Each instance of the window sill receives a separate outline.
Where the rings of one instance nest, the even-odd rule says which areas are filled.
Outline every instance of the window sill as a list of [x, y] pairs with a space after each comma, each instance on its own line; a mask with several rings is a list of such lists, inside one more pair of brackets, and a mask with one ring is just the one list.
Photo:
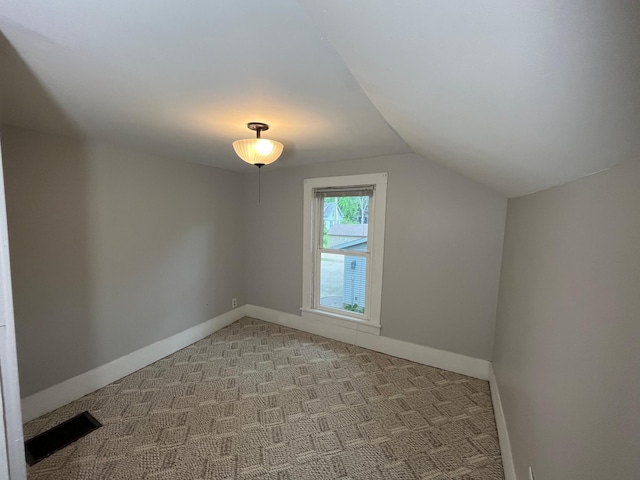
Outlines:
[[301, 308], [302, 317], [309, 320], [321, 322], [371, 334], [374, 335], [380, 335], [381, 325], [372, 322], [330, 312], [308, 308]]

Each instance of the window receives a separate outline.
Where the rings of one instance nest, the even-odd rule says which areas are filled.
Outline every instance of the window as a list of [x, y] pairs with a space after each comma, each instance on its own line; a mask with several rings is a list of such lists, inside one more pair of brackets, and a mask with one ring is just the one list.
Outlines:
[[342, 314], [349, 312], [356, 317], [366, 318], [369, 309], [367, 305], [367, 265], [370, 261], [370, 250], [368, 236], [370, 225], [368, 221], [368, 211], [374, 191], [373, 186], [350, 188], [334, 188], [314, 189], [315, 201], [318, 208], [317, 214], [315, 244], [315, 263], [318, 267], [314, 269], [314, 308]]
[[379, 334], [382, 275], [382, 263], [384, 247], [384, 221], [385, 217], [387, 173], [310, 179], [305, 179], [304, 217], [303, 300], [302, 305], [303, 316], [311, 315], [319, 322], [329, 317], [350, 328], [359, 329]]

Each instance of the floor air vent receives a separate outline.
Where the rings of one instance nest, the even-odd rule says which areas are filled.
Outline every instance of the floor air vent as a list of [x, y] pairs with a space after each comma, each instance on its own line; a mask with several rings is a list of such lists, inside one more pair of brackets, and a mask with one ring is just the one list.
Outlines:
[[29, 465], [33, 465], [55, 452], [76, 441], [96, 429], [103, 425], [86, 411], [48, 430], [25, 442], [26, 461]]

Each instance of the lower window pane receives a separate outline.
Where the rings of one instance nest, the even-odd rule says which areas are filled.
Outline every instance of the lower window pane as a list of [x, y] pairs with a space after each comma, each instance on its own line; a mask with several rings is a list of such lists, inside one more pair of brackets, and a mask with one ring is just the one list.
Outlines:
[[326, 307], [362, 314], [365, 314], [366, 270], [367, 266], [366, 257], [325, 253], [321, 253], [320, 286], [320, 305]]

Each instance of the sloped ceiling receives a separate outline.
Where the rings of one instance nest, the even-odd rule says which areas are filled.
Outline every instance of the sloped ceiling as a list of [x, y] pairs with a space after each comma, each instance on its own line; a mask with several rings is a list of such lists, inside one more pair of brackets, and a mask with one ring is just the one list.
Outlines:
[[535, 1], [401, 0], [271, 0], [160, 2], [153, 0], [94, 2], [52, 0], [0, 1], [0, 44], [0, 118], [3, 122], [41, 130], [97, 138], [180, 159], [242, 171], [249, 168], [235, 157], [230, 142], [252, 134], [243, 126], [250, 121], [264, 121], [272, 126], [265, 136], [284, 142], [286, 153], [273, 167], [415, 152], [451, 168], [508, 196], [520, 196], [577, 178], [640, 156], [640, 6], [636, 1], [575, 0]]

